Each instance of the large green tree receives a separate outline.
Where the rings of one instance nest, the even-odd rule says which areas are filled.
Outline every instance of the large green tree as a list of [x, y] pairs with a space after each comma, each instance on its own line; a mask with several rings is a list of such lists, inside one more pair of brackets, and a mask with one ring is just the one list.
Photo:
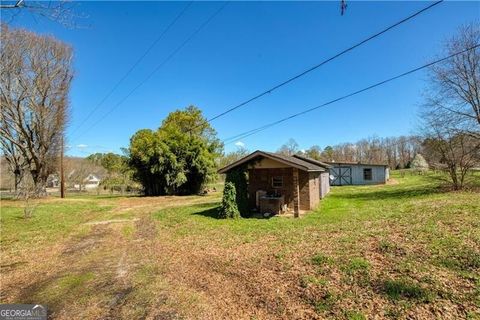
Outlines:
[[146, 195], [183, 194], [192, 194], [200, 192], [203, 185], [213, 179], [216, 175], [215, 168], [215, 159], [221, 152], [222, 146], [216, 135], [215, 131], [206, 120], [198, 108], [191, 106], [183, 110], [178, 110], [170, 113], [162, 123], [161, 127], [156, 131], [146, 129], [138, 131], [131, 139], [129, 151], [130, 157], [129, 163], [134, 170], [135, 178], [143, 185]]

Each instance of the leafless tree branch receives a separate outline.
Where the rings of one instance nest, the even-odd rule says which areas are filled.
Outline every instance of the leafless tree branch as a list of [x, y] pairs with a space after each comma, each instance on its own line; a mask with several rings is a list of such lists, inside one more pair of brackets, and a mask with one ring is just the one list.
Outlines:
[[68, 107], [68, 92], [73, 75], [72, 66], [72, 49], [63, 43], [51, 37], [40, 36], [24, 30], [14, 30], [2, 24], [0, 55], [1, 66], [0, 75], [0, 100], [1, 104], [0, 121], [0, 134], [3, 153], [9, 158], [13, 168], [28, 170], [32, 177], [37, 195], [45, 195], [45, 186], [48, 175], [51, 171], [57, 157], [62, 136], [67, 119]]

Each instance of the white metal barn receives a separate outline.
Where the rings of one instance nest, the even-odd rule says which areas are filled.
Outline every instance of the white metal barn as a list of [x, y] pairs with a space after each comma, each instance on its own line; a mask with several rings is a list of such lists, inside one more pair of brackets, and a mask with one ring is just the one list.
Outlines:
[[354, 163], [342, 162], [327, 162], [330, 166], [329, 170], [330, 174], [330, 184], [335, 186], [348, 185], [357, 185], [380, 184], [386, 183], [389, 178], [389, 169], [387, 165], [379, 164]]

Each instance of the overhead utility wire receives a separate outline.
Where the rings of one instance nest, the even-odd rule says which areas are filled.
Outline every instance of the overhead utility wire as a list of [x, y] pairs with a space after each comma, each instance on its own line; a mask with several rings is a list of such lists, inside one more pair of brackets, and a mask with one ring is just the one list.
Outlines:
[[211, 118], [206, 121], [210, 122], [223, 116], [231, 112], [248, 104], [253, 101], [258, 99], [278, 89], [303, 76], [311, 72], [333, 60], [358, 47], [373, 39], [378, 37], [392, 29], [410, 20], [433, 7], [439, 4], [445, 0], [440, 0], [418, 11], [375, 34], [344, 50], [327, 59], [312, 67], [292, 77], [257, 95], [235, 106], [230, 108]]
[[77, 140], [87, 132], [97, 125], [102, 121], [109, 115], [133, 94], [137, 90], [144, 84], [162, 67], [170, 60], [189, 42], [204, 28], [224, 9], [229, 2], [226, 2], [218, 9], [203, 23], [184, 41], [165, 59], [142, 81], [135, 87], [122, 99], [115, 105], [97, 121], [94, 123], [86, 130], [78, 136], [73, 140]]
[[480, 46], [480, 43], [461, 51], [440, 59], [434, 61], [416, 68], [408, 71], [396, 76], [387, 79], [354, 92], [324, 103], [324, 104], [307, 109], [276, 121], [251, 130], [242, 133], [223, 140], [225, 144], [233, 143], [232, 142], [239, 139], [243, 139], [247, 137], [258, 133], [271, 127], [296, 117], [300, 116], [318, 109], [361, 93], [392, 81], [408, 75], [436, 64], [452, 58], [456, 56], [464, 53], [468, 51], [473, 50]]
[[122, 77], [103, 98], [89, 113], [76, 128], [72, 133], [72, 135], [87, 122], [90, 118], [98, 109], [113, 93], [143, 60], [165, 35], [176, 23], [184, 14], [191, 5], [192, 5], [193, 1], [190, 1], [176, 16], [164, 30], [160, 34], [152, 43], [147, 49], [136, 61], [130, 68]]

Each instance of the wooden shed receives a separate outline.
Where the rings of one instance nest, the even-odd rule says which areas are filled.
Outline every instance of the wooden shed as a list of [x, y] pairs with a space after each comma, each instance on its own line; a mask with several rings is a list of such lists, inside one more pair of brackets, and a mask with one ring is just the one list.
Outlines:
[[389, 169], [387, 165], [383, 164], [376, 164], [349, 162], [327, 162], [330, 166], [329, 170], [330, 174], [330, 184], [335, 186], [346, 185], [358, 185], [379, 184], [383, 184], [387, 182], [389, 178]]
[[263, 213], [267, 212], [273, 214], [292, 212], [297, 217], [300, 211], [306, 211], [316, 209], [320, 200], [330, 191], [328, 165], [315, 160], [299, 156], [288, 156], [257, 150], [249, 155], [217, 171], [222, 174], [241, 166], [245, 167], [248, 172], [248, 198], [251, 209], [255, 209]]

